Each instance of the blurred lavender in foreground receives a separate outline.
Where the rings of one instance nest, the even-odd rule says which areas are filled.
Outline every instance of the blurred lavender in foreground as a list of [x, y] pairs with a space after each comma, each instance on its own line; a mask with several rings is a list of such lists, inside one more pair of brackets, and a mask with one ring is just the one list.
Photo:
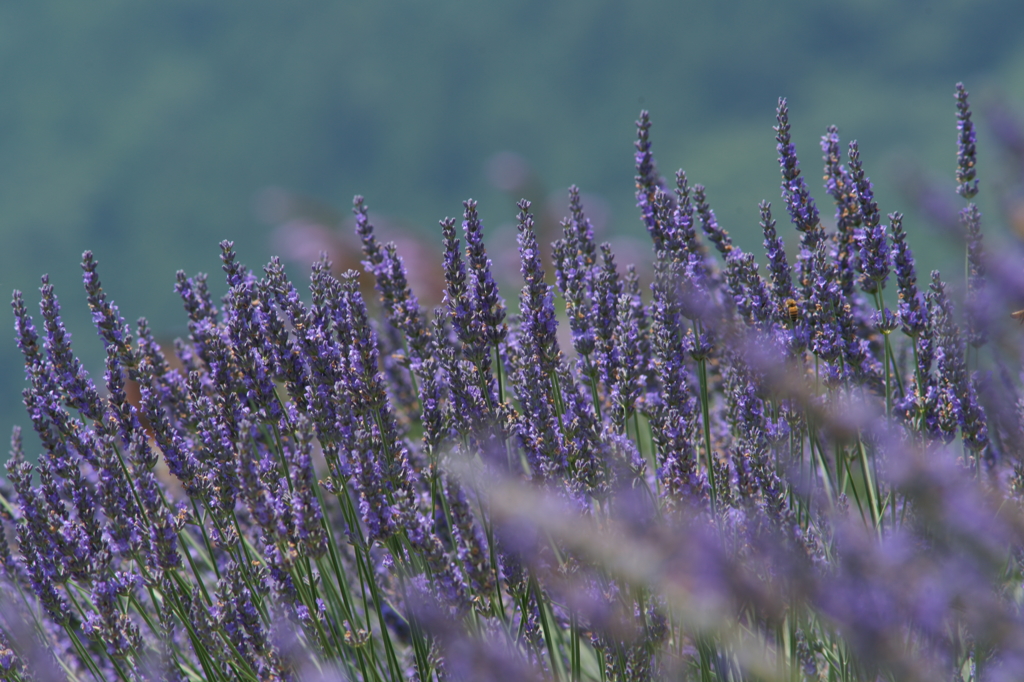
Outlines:
[[[25, 404], [42, 452], [32, 464], [16, 429], [0, 497], [0, 679], [93, 680], [1016, 680], [1024, 677], [1024, 626], [1020, 611], [1024, 548], [1024, 401], [1011, 302], [1024, 294], [1018, 254], [994, 257], [981, 247], [981, 216], [972, 202], [964, 208], [966, 299], [960, 302], [938, 272], [919, 286], [907, 226], [898, 212], [883, 218], [855, 141], [842, 146], [835, 126], [822, 137], [825, 189], [835, 204], [835, 232], [825, 228], [792, 144], [786, 100], [779, 100], [775, 130], [786, 212], [799, 233], [800, 251], [791, 265], [770, 203], [758, 207], [767, 258], [765, 274], [719, 223], [705, 190], [679, 170], [670, 189], [654, 163], [649, 114], [641, 112], [635, 156], [637, 205], [655, 250], [651, 265], [622, 264], [597, 233], [575, 186], [548, 264], [529, 201], [521, 200], [516, 221], [523, 284], [515, 310], [505, 306], [474, 200], [439, 226], [440, 307], [424, 309], [396, 245], [381, 242], [363, 197], [354, 199], [355, 233], [379, 300], [368, 303], [355, 271], [335, 272], [326, 256], [315, 262], [304, 298], [273, 259], [258, 276], [239, 263], [230, 242], [220, 245], [229, 294], [214, 302], [204, 275], [176, 278], [190, 326], [170, 363], [143, 319], [131, 329], [102, 289], [93, 254], [83, 255], [87, 301], [107, 354], [102, 382], [94, 381], [75, 357], [54, 290], [44, 276], [38, 327], [19, 291], [13, 297], [16, 337], [26, 362]], [[958, 191], [968, 201], [976, 194], [975, 143], [967, 92], [957, 85]]]

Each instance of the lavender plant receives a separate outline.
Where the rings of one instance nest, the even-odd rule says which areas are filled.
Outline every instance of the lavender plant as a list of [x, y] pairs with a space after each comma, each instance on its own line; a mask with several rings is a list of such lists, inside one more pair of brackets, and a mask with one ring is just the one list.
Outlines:
[[[170, 364], [143, 318], [131, 329], [103, 290], [92, 253], [82, 256], [87, 301], [107, 355], [99, 386], [74, 355], [53, 287], [43, 278], [38, 328], [20, 291], [13, 296], [16, 337], [26, 363], [24, 402], [42, 451], [32, 464], [15, 429], [0, 498], [0, 678], [14, 680], [734, 680], [1016, 680], [1024, 675], [1021, 563], [1024, 559], [1024, 399], [1010, 365], [1019, 362], [1020, 340], [1002, 324], [1024, 287], [1007, 265], [981, 249], [981, 214], [972, 202], [962, 210], [968, 279], [962, 296], [935, 272], [922, 293], [902, 216], [882, 217], [855, 141], [843, 161], [837, 128], [822, 136], [825, 188], [835, 205], [834, 220], [822, 216], [805, 181], [790, 134], [787, 102], [779, 100], [776, 133], [786, 211], [800, 238], [792, 266], [769, 203], [758, 206], [767, 260], [765, 275], [719, 224], [703, 187], [677, 172], [672, 190], [656, 172], [646, 111], [637, 123], [636, 202], [654, 247], [649, 287], [632, 266], [621, 270], [608, 244], [598, 244], [576, 187], [547, 273], [527, 201], [517, 216], [524, 285], [514, 315], [497, 290], [475, 202], [465, 201], [461, 233], [454, 218], [441, 221], [445, 279], [444, 304], [432, 312], [420, 307], [395, 246], [378, 242], [363, 198], [353, 202], [366, 268], [374, 277], [380, 302], [365, 301], [354, 271], [335, 278], [326, 259], [314, 264], [305, 300], [275, 258], [257, 275], [240, 264], [230, 242], [220, 244], [229, 293], [215, 303], [204, 276], [176, 278], [190, 328]], [[978, 191], [968, 93], [957, 85], [958, 193], [970, 200]], [[128, 381], [139, 386], [140, 400], [128, 400]]]

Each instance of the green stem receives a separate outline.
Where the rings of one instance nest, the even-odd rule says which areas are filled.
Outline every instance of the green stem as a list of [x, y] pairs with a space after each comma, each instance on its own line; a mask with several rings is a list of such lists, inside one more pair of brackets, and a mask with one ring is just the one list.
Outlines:
[[[710, 400], [708, 386], [706, 359], [702, 357], [697, 360], [704, 436], [706, 461], [710, 491], [712, 514], [717, 513], [718, 502], [714, 468], [714, 454], [712, 450], [710, 415]], [[695, 326], [695, 333], [699, 339], [699, 327]]]

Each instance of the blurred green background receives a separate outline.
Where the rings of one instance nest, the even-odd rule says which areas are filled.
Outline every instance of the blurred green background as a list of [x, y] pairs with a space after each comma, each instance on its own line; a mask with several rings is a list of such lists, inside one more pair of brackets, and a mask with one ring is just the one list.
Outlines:
[[[234, 239], [243, 260], [257, 271], [275, 249], [296, 246], [271, 234], [282, 222], [348, 212], [353, 194], [362, 193], [373, 211], [436, 245], [438, 218], [461, 214], [461, 200], [476, 197], [486, 226], [508, 245], [514, 193], [499, 188], [510, 172], [530, 168], [535, 201], [576, 182], [604, 214], [603, 236], [643, 236], [633, 199], [633, 126], [641, 107], [652, 111], [654, 150], [664, 176], [683, 166], [694, 183], [704, 183], [721, 223], [745, 250], [760, 250], [757, 201], [772, 200], [782, 235], [796, 242], [780, 198], [773, 127], [777, 97], [789, 97], [794, 136], [806, 175], [825, 217], [832, 214], [821, 186], [819, 137], [834, 122], [845, 141], [856, 138], [883, 212], [903, 210], [912, 246], [927, 267], [959, 263], [927, 229], [924, 217], [897, 187], [903, 169], [913, 165], [941, 183], [956, 206], [954, 84], [964, 80], [975, 104], [1000, 100], [1024, 107], [1024, 9], [1017, 0], [834, 3], [808, 0], [718, 2], [608, 1], [473, 3], [450, 0], [377, 2], [331, 1], [96, 0], [0, 4], [0, 289], [25, 291], [32, 312], [37, 311], [39, 275], [50, 272], [76, 346], [98, 384], [102, 381], [102, 352], [88, 319], [79, 265], [82, 250], [95, 251], [106, 290], [130, 322], [145, 314], [161, 336], [185, 334], [185, 316], [172, 290], [175, 270], [210, 272], [216, 294], [222, 294], [217, 243]], [[8, 312], [6, 342], [0, 345], [0, 430], [29, 423], [20, 402], [23, 374]], [[979, 120], [981, 196], [988, 239], [997, 243], [1002, 225], [991, 198], [995, 156]], [[306, 268], [293, 260], [290, 268], [301, 291]]]

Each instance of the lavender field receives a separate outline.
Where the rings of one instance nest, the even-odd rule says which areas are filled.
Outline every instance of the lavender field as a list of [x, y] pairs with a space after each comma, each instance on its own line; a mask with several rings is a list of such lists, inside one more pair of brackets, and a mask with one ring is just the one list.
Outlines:
[[522, 283], [517, 301], [499, 290], [475, 201], [465, 201], [462, 219], [441, 220], [445, 302], [434, 311], [420, 305], [396, 246], [378, 241], [364, 198], [353, 201], [366, 277], [317, 262], [307, 285], [292, 284], [277, 258], [256, 273], [239, 263], [232, 242], [220, 244], [228, 295], [214, 302], [205, 275], [178, 274], [176, 285], [188, 318], [189, 336], [162, 350], [145, 319], [130, 327], [100, 284], [98, 263], [88, 251], [82, 261], [88, 305], [107, 354], [103, 379], [91, 378], [73, 352], [54, 288], [44, 276], [38, 317], [19, 290], [12, 301], [27, 380], [23, 400], [41, 452], [24, 453], [17, 429], [0, 494], [0, 678], [12, 680], [1006, 680], [1024, 680], [1024, 405], [1021, 364], [1024, 274], [1019, 253], [985, 251], [977, 195], [975, 132], [966, 89], [955, 89], [956, 157], [948, 173], [962, 210], [951, 230], [964, 244], [964, 273], [917, 275], [910, 242], [933, 237], [878, 206], [856, 142], [843, 142], [834, 126], [821, 137], [826, 210], [791, 141], [787, 102], [779, 99], [775, 129], [783, 203], [759, 205], [764, 253], [744, 253], [719, 225], [702, 185], [657, 172], [647, 111], [636, 122], [636, 204], [653, 246], [649, 263], [625, 264], [596, 239], [578, 188], [569, 188], [570, 212], [554, 245], [540, 244], [530, 203], [521, 200], [517, 220]]

